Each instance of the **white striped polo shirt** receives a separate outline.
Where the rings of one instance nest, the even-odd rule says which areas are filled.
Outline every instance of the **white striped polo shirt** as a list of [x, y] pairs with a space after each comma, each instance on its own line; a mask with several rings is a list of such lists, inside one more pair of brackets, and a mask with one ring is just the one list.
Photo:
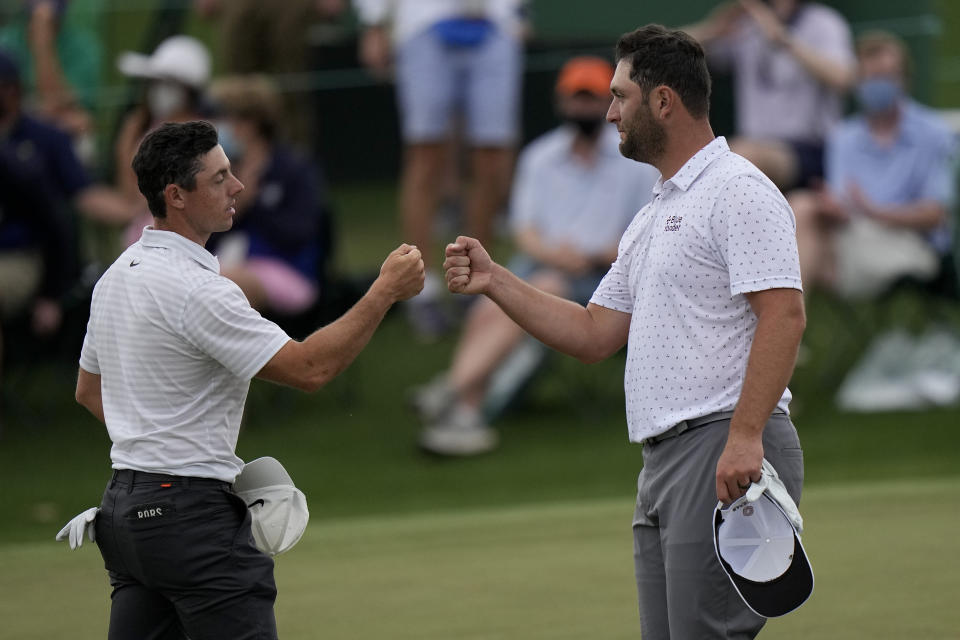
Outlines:
[[234, 453], [250, 381], [290, 338], [283, 330], [251, 308], [239, 287], [219, 274], [219, 261], [201, 246], [176, 233], [146, 227], [140, 240], [128, 248], [106, 272], [94, 288], [91, 310], [80, 359], [80, 368], [100, 376], [105, 422], [112, 442], [111, 457], [114, 469], [128, 469], [233, 481], [244, 463]]

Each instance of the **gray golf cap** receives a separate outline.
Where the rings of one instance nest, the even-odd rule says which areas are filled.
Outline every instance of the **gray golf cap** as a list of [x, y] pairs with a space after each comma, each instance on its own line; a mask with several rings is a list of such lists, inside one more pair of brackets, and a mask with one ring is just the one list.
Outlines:
[[257, 547], [267, 555], [276, 556], [292, 548], [301, 538], [309, 520], [309, 515], [305, 495], [295, 487], [290, 476], [278, 460], [271, 457], [260, 457], [246, 464], [234, 483], [233, 490], [247, 505], [252, 517], [251, 530]]

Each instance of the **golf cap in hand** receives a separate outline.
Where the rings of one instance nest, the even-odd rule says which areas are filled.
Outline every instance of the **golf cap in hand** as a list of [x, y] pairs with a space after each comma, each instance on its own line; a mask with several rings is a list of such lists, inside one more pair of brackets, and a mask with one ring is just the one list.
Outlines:
[[759, 615], [768, 618], [782, 616], [801, 606], [811, 595], [814, 585], [813, 571], [801, 542], [802, 522], [798, 509], [772, 466], [764, 459], [761, 479], [752, 485], [744, 496], [725, 507], [720, 502], [716, 507], [713, 520], [715, 548], [718, 559], [739, 594], [750, 609]]
[[247, 463], [233, 485], [234, 492], [244, 500], [252, 516], [252, 532], [257, 548], [271, 556], [276, 556], [292, 548], [302, 537], [309, 519], [309, 515], [305, 495], [295, 487], [291, 478], [279, 461], [271, 457], [262, 457]]

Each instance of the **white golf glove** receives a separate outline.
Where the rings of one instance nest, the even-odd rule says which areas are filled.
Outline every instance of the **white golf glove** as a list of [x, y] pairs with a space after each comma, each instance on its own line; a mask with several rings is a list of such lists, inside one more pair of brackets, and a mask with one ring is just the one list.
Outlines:
[[76, 549], [82, 546], [85, 531], [91, 543], [95, 541], [95, 521], [100, 508], [92, 507], [77, 515], [60, 530], [55, 539], [59, 541], [67, 539], [71, 549]]
[[773, 466], [765, 458], [762, 463], [762, 476], [760, 480], [751, 484], [750, 488], [746, 492], [745, 497], [748, 502], [755, 502], [765, 491], [780, 506], [799, 535], [803, 531], [803, 521], [797, 507]]

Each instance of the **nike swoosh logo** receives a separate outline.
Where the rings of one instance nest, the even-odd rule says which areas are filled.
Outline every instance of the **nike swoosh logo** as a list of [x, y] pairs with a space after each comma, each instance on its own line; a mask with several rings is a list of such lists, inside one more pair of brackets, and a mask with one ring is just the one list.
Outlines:
[[133, 258], [135, 259], [132, 259], [129, 265], [131, 267], [137, 266], [141, 263], [141, 259], [137, 258]]
[[262, 499], [258, 499], [248, 505], [248, 508], [251, 508], [258, 505], [258, 504], [261, 506], [265, 506], [265, 501]]

